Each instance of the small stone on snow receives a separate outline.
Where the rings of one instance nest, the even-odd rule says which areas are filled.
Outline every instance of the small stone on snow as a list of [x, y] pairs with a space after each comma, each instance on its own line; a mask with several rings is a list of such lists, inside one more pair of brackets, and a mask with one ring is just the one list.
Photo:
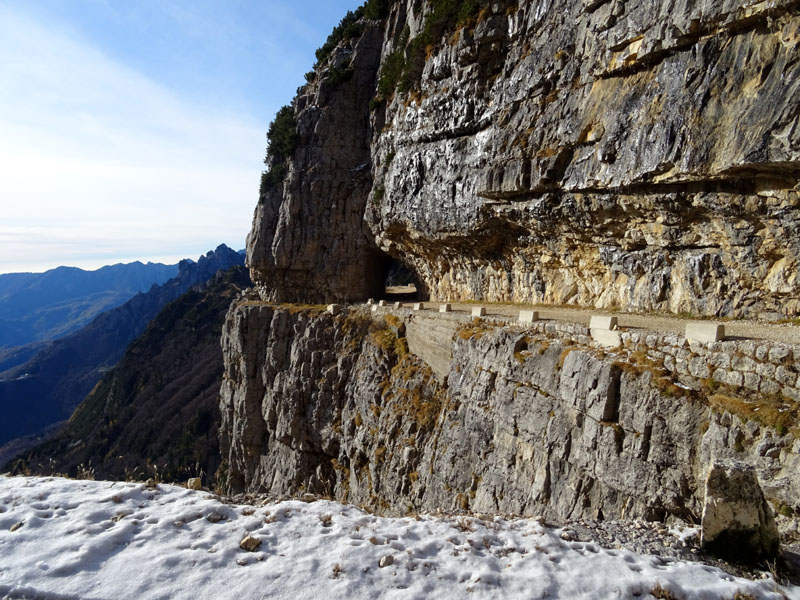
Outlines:
[[261, 540], [257, 537], [248, 535], [240, 541], [240, 548], [241, 548], [249, 552], [253, 552], [258, 549], [261, 544]]
[[379, 567], [382, 568], [387, 567], [393, 565], [394, 561], [394, 559], [392, 555], [384, 555], [379, 561]]
[[561, 532], [560, 536], [562, 540], [569, 541], [575, 541], [579, 538], [577, 534], [574, 530], [566, 529]]

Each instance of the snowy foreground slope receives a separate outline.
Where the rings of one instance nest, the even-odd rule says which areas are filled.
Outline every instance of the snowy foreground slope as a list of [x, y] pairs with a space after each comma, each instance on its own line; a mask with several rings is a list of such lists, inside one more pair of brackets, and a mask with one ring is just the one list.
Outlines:
[[[696, 563], [663, 562], [661, 558], [602, 548], [595, 544], [562, 540], [558, 529], [548, 529], [534, 519], [495, 519], [486, 521], [470, 517], [381, 518], [339, 503], [287, 501], [261, 506], [225, 504], [211, 494], [163, 484], [152, 490], [139, 483], [80, 481], [57, 478], [0, 477], [0, 598], [75, 599], [236, 598], [413, 598], [651, 598], [651, 590], [663, 598], [800, 598], [800, 588], [780, 588], [770, 578], [756, 582], [734, 578], [717, 569]], [[251, 552], [239, 548], [247, 534], [261, 540], [260, 547]]]

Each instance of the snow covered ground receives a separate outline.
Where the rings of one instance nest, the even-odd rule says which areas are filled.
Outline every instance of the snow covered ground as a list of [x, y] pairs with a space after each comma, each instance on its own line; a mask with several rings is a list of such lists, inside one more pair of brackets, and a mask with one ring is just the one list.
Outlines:
[[[768, 578], [757, 582], [734, 578], [717, 569], [696, 563], [671, 562], [622, 550], [608, 550], [591, 543], [562, 540], [559, 530], [549, 529], [532, 519], [505, 519], [481, 520], [470, 517], [381, 518], [349, 506], [323, 500], [311, 503], [288, 501], [262, 506], [224, 504], [210, 494], [167, 485], [151, 489], [140, 483], [80, 481], [57, 478], [0, 477], [0, 598], [71, 599], [163, 599], [340, 598], [570, 598], [652, 598], [649, 592], [661, 590], [660, 598], [800, 598], [800, 588], [781, 588]], [[261, 541], [255, 552], [240, 548], [240, 542], [248, 535]]]

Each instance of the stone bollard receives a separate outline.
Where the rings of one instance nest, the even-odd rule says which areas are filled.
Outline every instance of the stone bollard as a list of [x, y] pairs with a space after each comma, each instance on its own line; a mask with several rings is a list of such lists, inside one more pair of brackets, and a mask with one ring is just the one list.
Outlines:
[[371, 306], [371, 305], [375, 304], [375, 302], [373, 298], [369, 298], [366, 303], [366, 304]]
[[732, 560], [754, 562], [775, 557], [779, 550], [779, 536], [772, 511], [761, 490], [755, 470], [752, 466], [735, 461], [715, 461], [709, 471], [705, 485], [705, 497], [701, 525], [701, 544], [707, 551]]
[[620, 333], [616, 331], [618, 327], [618, 321], [617, 317], [593, 315], [590, 320], [590, 329], [591, 335], [594, 341], [605, 347], [613, 348], [622, 345]]
[[335, 316], [341, 313], [341, 306], [337, 304], [329, 304], [327, 307], [327, 312]]
[[370, 309], [372, 313], [373, 312], [377, 312], [378, 310], [378, 305], [372, 305]]
[[715, 323], [704, 322], [691, 322], [686, 324], [685, 333], [686, 340], [706, 343], [721, 341], [725, 339], [725, 330], [724, 325]]
[[380, 307], [384, 307], [386, 306], [386, 302], [384, 300], [380, 300], [378, 303], [379, 308]]
[[538, 311], [528, 310], [521, 310], [519, 315], [518, 324], [529, 324], [539, 320], [539, 315]]
[[394, 309], [398, 309], [403, 308], [403, 303], [401, 302], [395, 302], [394, 305]]
[[591, 315], [589, 329], [613, 330], [618, 329], [618, 319], [614, 316]]
[[471, 313], [472, 317], [482, 317], [486, 315], [486, 311], [485, 307], [479, 306], [481, 307], [473, 307]]
[[424, 303], [414, 303], [413, 306], [413, 310], [417, 311], [424, 310], [425, 306]]
[[451, 304], [447, 303], [445, 304], [441, 304], [439, 310], [440, 313], [446, 313], [451, 312]]

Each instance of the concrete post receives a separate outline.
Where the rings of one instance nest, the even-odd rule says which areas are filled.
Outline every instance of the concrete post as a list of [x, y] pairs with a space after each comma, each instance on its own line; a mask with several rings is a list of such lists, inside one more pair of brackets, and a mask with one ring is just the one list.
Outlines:
[[691, 322], [686, 324], [685, 333], [686, 340], [707, 343], [725, 340], [725, 330], [724, 325], [716, 323], [706, 322]]
[[590, 321], [589, 329], [616, 330], [618, 327], [618, 319], [614, 316], [592, 315]]

